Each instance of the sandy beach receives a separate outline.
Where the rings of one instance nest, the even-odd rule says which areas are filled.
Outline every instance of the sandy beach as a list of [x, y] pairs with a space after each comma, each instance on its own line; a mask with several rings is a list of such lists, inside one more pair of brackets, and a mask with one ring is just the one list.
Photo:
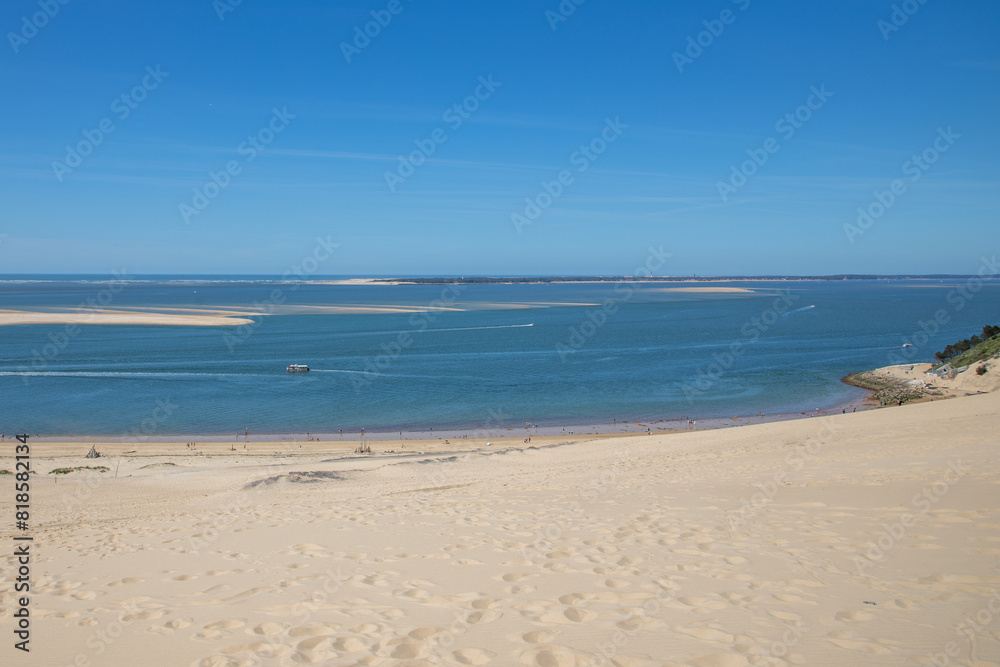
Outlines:
[[[31, 654], [16, 664], [91, 665], [158, 665], [680, 665], [707, 667], [755, 665], [989, 665], [1000, 659], [1000, 484], [995, 434], [1000, 430], [1000, 394], [991, 393], [893, 408], [712, 431], [582, 440], [553, 436], [531, 441], [451, 441], [372, 443], [373, 456], [355, 456], [352, 443], [242, 444], [129, 443], [99, 444], [103, 459], [83, 459], [89, 443], [40, 443], [31, 447]], [[0, 588], [0, 619], [11, 629], [18, 598], [9, 579]], [[3, 513], [13, 517], [13, 478], [3, 474]], [[13, 445], [6, 443], [0, 469], [13, 470]], [[15, 653], [10, 631], [1, 651], [5, 664]], [[106, 466], [57, 475], [53, 469]], [[16, 563], [7, 549], [5, 572]]]

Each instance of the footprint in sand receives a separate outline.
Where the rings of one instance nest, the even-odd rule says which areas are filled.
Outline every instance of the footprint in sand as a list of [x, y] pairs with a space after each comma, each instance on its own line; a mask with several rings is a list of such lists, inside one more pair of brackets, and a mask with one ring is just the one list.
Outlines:
[[660, 620], [655, 617], [651, 617], [646, 615], [634, 615], [616, 623], [617, 627], [627, 632], [638, 632], [659, 624]]
[[836, 619], [843, 622], [850, 622], [855, 623], [866, 622], [876, 617], [873, 614], [860, 611], [854, 610], [850, 611], [838, 612], [835, 616]]
[[206, 624], [201, 631], [195, 635], [196, 638], [207, 639], [217, 639], [225, 636], [226, 632], [231, 632], [244, 626], [244, 622], [240, 620], [230, 619], [226, 619]]
[[291, 647], [287, 645], [261, 642], [233, 645], [222, 648], [220, 652], [229, 655], [237, 655], [245, 653], [250, 653], [265, 658], [274, 658], [285, 654], [291, 651]]
[[481, 599], [474, 600], [471, 604], [472, 608], [479, 610], [489, 609], [497, 605], [501, 600], [496, 599], [480, 598]]
[[696, 596], [683, 596], [676, 599], [681, 603], [692, 608], [696, 611], [703, 612], [718, 611], [726, 608], [725, 604], [708, 598]]
[[571, 607], [563, 612], [563, 616], [573, 622], [577, 622], [578, 623], [591, 621], [597, 617], [596, 613], [583, 609], [575, 607]]
[[252, 630], [253, 633], [258, 635], [267, 636], [275, 635], [283, 633], [284, 627], [276, 623], [266, 622], [257, 625]]
[[505, 588], [504, 591], [511, 595], [521, 595], [533, 593], [536, 589], [535, 586], [528, 584], [517, 584]]
[[346, 653], [353, 653], [368, 649], [367, 644], [356, 638], [352, 637], [340, 638], [333, 641], [333, 647], [338, 651]]
[[110, 582], [106, 585], [110, 587], [117, 586], [127, 584], [135, 584], [144, 582], [144, 580], [140, 578], [129, 577], [119, 580]]
[[311, 637], [298, 643], [295, 647], [299, 652], [309, 653], [317, 651], [318, 648], [323, 645], [332, 643], [328, 636], [317, 636], [315, 637]]
[[191, 667], [240, 667], [240, 663], [230, 658], [222, 656], [209, 656], [191, 664]]
[[340, 626], [335, 624], [317, 622], [295, 627], [289, 630], [287, 634], [292, 637], [332, 636]]
[[151, 610], [153, 611], [138, 612], [140, 613], [126, 615], [122, 617], [122, 621], [127, 622], [131, 622], [139, 620], [153, 620], [163, 616], [164, 612], [157, 610]]
[[425, 640], [446, 630], [446, 628], [440, 627], [423, 627], [421, 628], [417, 628], [408, 633], [408, 637], [409, 637], [415, 640], [421, 641]]
[[417, 589], [411, 589], [402, 592], [401, 595], [409, 598], [418, 599], [425, 599], [431, 596], [428, 591]]
[[404, 639], [394, 640], [395, 644], [388, 652], [389, 656], [396, 659], [410, 659], [419, 658], [422, 652], [422, 645], [408, 638], [402, 638]]
[[378, 625], [367, 623], [350, 628], [349, 631], [362, 635], [373, 636], [377, 634], [381, 634], [384, 628]]
[[532, 631], [521, 636], [521, 640], [526, 643], [533, 644], [545, 644], [549, 643], [557, 636], [558, 632], [556, 631]]
[[474, 648], [467, 648], [454, 651], [452, 657], [454, 661], [462, 665], [484, 665], [490, 663], [496, 654], [490, 651]]
[[543, 648], [529, 649], [519, 655], [519, 662], [530, 667], [575, 667], [588, 664], [594, 656], [589, 654], [579, 653], [569, 648], [556, 645], [551, 645]]

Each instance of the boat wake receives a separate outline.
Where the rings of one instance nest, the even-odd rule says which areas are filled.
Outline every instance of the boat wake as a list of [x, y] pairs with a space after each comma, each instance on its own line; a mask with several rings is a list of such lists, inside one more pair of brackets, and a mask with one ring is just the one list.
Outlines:
[[534, 327], [533, 322], [528, 324], [499, 325], [472, 327], [450, 328], [427, 329], [420, 332], [421, 333], [444, 332], [457, 331], [485, 330], [492, 329], [521, 328]]
[[803, 312], [811, 309], [815, 309], [817, 307], [814, 305], [809, 305], [783, 314], [783, 317], [786, 317], [792, 314]]

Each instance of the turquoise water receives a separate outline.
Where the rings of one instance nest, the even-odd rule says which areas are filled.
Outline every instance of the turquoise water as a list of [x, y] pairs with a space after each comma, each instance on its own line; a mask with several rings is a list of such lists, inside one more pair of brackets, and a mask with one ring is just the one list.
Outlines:
[[[423, 309], [442, 296], [465, 310], [419, 314], [271, 314], [243, 327], [83, 326], [68, 332], [66, 326], [0, 326], [0, 431], [47, 435], [202, 434], [316, 432], [486, 428], [540, 424], [576, 424], [678, 417], [706, 418], [832, 408], [859, 395], [838, 380], [847, 373], [904, 361], [931, 361], [934, 352], [1000, 319], [1000, 282], [987, 282], [972, 293], [964, 280], [932, 281], [731, 283], [757, 290], [753, 295], [670, 293], [662, 285], [564, 284], [462, 286], [460, 294], [440, 286], [295, 286], [259, 278], [192, 277], [181, 280], [156, 277], [122, 283], [111, 296], [111, 307], [230, 306], [255, 309], [279, 289], [283, 307], [311, 305], [406, 305]], [[0, 309], [74, 307], [102, 294], [99, 278], [0, 279]], [[940, 310], [948, 322], [926, 339], [920, 330]], [[309, 364], [309, 374], [288, 374], [289, 363]], [[533, 308], [501, 308], [497, 305], [528, 304]]]

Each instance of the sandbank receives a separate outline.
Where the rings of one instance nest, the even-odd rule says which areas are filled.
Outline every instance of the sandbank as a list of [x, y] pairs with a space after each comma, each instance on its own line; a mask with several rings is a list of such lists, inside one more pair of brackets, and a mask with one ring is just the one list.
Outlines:
[[146, 311], [96, 310], [76, 309], [71, 311], [55, 312], [44, 312], [0, 310], [0, 326], [21, 325], [124, 325], [174, 326], [237, 326], [254, 322], [247, 317], [206, 312], [197, 314], [183, 314]]

